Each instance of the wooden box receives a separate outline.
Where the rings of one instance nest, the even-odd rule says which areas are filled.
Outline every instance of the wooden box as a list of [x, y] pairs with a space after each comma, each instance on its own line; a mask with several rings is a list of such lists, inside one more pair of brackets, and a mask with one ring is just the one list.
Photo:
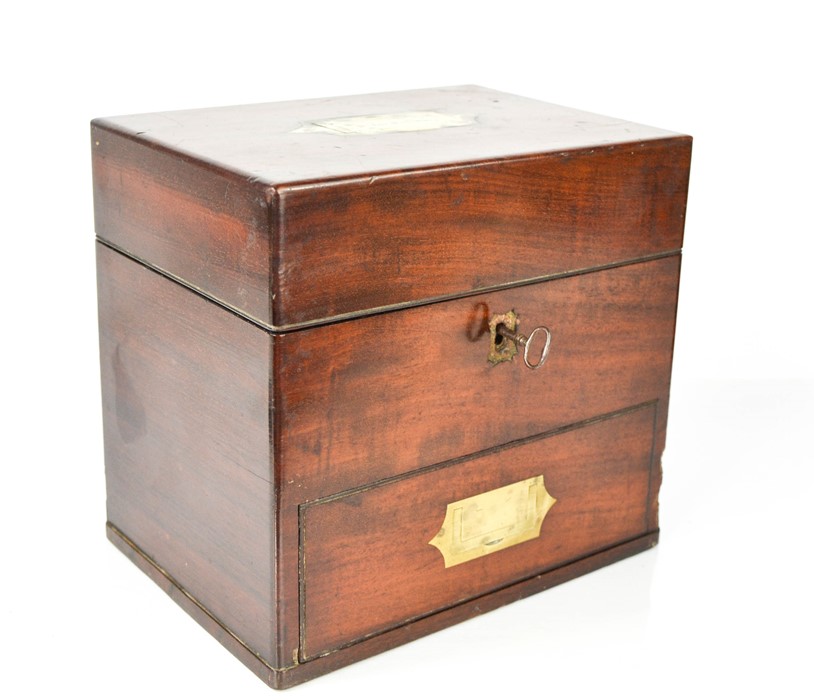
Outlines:
[[129, 116], [93, 121], [92, 138], [109, 538], [201, 624], [270, 686], [286, 687], [644, 550], [658, 541], [657, 501], [665, 436], [678, 283], [691, 147], [690, 137], [475, 87], [460, 87], [363, 96]]

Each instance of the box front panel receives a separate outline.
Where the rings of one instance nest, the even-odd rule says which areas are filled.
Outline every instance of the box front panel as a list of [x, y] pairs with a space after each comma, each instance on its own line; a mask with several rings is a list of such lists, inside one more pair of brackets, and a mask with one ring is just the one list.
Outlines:
[[[430, 305], [283, 335], [277, 339], [278, 363], [277, 413], [283, 480], [301, 502], [323, 497], [652, 400], [666, 401], [669, 384], [680, 257], [673, 257]], [[519, 357], [494, 366], [488, 361], [491, 317], [513, 310], [520, 316], [520, 331], [527, 334], [542, 324], [551, 330], [550, 350], [545, 366], [531, 372]]]
[[284, 327], [367, 310], [461, 294], [477, 290], [628, 261], [681, 250], [691, 142], [686, 137], [470, 165], [381, 175], [331, 183], [284, 186], [279, 189], [279, 241], [275, 251], [273, 314], [276, 325]]

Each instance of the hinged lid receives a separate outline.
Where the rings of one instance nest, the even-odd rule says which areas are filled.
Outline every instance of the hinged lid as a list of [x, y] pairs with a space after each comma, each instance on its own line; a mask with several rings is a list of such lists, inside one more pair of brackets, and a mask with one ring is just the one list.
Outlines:
[[360, 96], [137, 115], [95, 120], [92, 125], [96, 233], [104, 242], [203, 293], [271, 330], [284, 330], [676, 252], [681, 247], [691, 144], [690, 137], [476, 87], [456, 87]]

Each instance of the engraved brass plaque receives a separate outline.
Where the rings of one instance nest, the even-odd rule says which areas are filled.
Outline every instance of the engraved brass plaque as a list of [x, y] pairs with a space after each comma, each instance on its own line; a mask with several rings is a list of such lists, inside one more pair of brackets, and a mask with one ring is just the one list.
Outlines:
[[439, 531], [429, 543], [440, 551], [448, 568], [538, 537], [544, 518], [556, 501], [545, 489], [543, 474], [465, 499], [448, 504], [445, 519]]

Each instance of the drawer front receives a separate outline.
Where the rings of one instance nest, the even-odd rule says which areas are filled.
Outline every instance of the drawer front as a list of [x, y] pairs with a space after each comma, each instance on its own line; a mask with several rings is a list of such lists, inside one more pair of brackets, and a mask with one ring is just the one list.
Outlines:
[[601, 550], [645, 533], [656, 407], [653, 402], [567, 430], [536, 437], [465, 459], [300, 507], [301, 570], [303, 577], [300, 605], [302, 659], [312, 658]]
[[[659, 399], [665, 403], [668, 395], [680, 257], [671, 257], [304, 330], [275, 337], [275, 436], [281, 478], [300, 503], [327, 496], [635, 405]], [[535, 371], [525, 368], [521, 357], [493, 366], [487, 360], [491, 340], [487, 326], [490, 316], [514, 309], [521, 317], [521, 332], [545, 323], [553, 333], [546, 365]]]

